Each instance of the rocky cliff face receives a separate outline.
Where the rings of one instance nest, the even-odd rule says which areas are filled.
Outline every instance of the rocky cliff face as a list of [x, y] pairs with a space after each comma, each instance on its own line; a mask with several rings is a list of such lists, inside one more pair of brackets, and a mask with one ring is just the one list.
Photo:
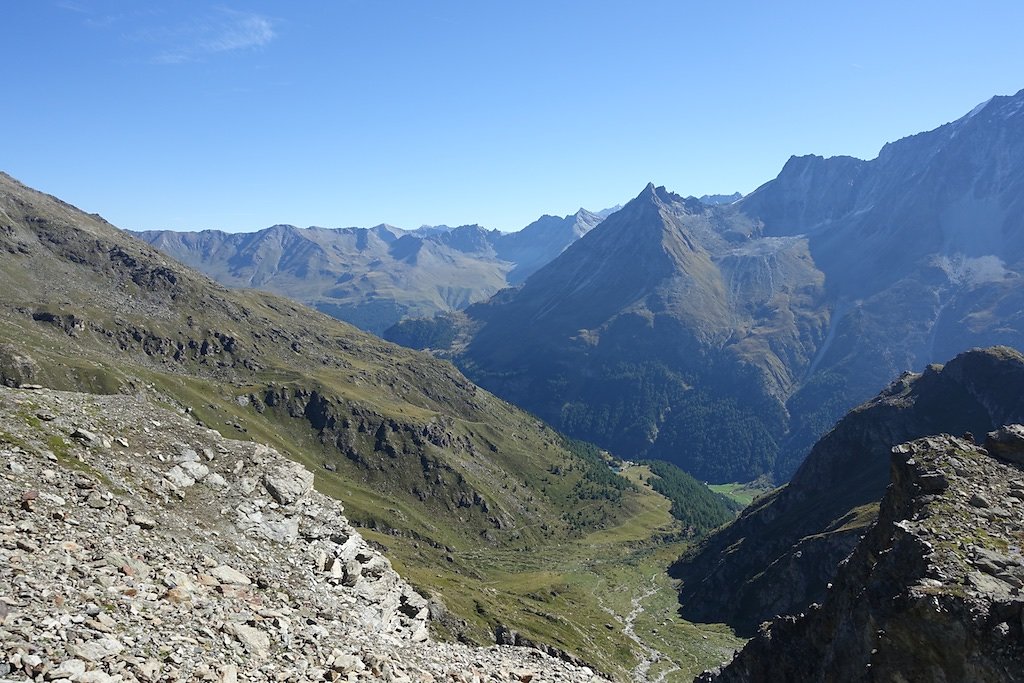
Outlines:
[[943, 366], [931, 366], [920, 375], [906, 374], [871, 401], [854, 410], [818, 442], [790, 484], [753, 504], [737, 521], [714, 534], [672, 569], [683, 582], [680, 599], [684, 616], [694, 621], [727, 622], [743, 634], [753, 634], [761, 622], [780, 614], [791, 614], [824, 597], [826, 586], [839, 562], [846, 557], [876, 516], [877, 506], [889, 481], [889, 449], [899, 442], [941, 432], [982, 434], [1008, 422], [1024, 421], [1024, 355], [1004, 347], [965, 352]]
[[591, 681], [593, 673], [521, 647], [480, 649], [432, 642], [426, 625], [431, 607], [346, 520], [340, 503], [313, 491], [314, 474], [263, 445], [225, 439], [181, 411], [170, 411], [136, 397], [0, 389], [0, 677], [15, 680], [66, 680], [87, 683], [177, 680], [389, 680], [526, 681], [541, 675], [576, 681]]
[[1021, 553], [1024, 524], [1024, 427], [991, 433], [984, 450], [969, 440], [943, 435], [924, 438], [893, 448], [892, 482], [882, 502], [878, 521], [841, 567], [824, 600], [798, 616], [776, 620], [749, 643], [723, 670], [703, 674], [698, 681], [739, 682], [768, 681], [1019, 681], [1024, 669], [1024, 595], [1024, 557]]

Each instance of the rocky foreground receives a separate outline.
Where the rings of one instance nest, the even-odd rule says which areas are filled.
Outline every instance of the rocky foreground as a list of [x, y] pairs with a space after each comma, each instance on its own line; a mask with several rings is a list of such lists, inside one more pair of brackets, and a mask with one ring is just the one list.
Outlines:
[[593, 681], [594, 673], [531, 649], [504, 647], [478, 648], [432, 641], [427, 626], [431, 606], [346, 522], [341, 504], [313, 490], [314, 474], [264, 445], [224, 439], [183, 413], [142, 398], [0, 388], [0, 679], [90, 683], [177, 680], [234, 681]]
[[778, 619], [766, 626], [723, 670], [704, 673], [698, 680], [722, 683], [766, 681], [943, 681], [995, 682], [1024, 680], [1024, 468], [1024, 427], [1016, 425], [990, 433], [983, 449], [970, 440], [941, 435], [916, 440], [893, 448], [892, 482], [882, 503], [879, 519], [838, 572], [822, 604], [813, 606], [803, 615]]

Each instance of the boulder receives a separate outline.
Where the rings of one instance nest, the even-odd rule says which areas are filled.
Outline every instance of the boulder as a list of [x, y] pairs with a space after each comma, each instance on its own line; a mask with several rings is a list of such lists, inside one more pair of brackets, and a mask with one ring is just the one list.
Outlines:
[[270, 495], [281, 505], [291, 505], [307, 494], [312, 490], [314, 478], [313, 474], [297, 463], [282, 463], [274, 466], [263, 475], [263, 483]]
[[1007, 461], [1019, 464], [1024, 464], [1024, 425], [1018, 424], [1010, 424], [988, 433], [984, 445], [985, 449], [992, 455]]

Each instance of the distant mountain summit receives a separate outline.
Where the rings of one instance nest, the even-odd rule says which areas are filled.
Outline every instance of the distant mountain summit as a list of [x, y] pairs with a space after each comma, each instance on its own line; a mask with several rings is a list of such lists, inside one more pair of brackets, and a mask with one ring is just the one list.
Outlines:
[[496, 243], [497, 256], [516, 265], [508, 275], [509, 284], [518, 284], [600, 223], [604, 218], [581, 208], [574, 214], [563, 217], [545, 215], [519, 231], [504, 235]]
[[729, 204], [741, 199], [743, 195], [738, 192], [731, 194], [722, 194], [704, 195], [699, 198], [702, 203], [709, 204]]
[[147, 231], [134, 234], [167, 254], [228, 286], [259, 288], [289, 297], [378, 334], [402, 318], [459, 310], [523, 280], [600, 222], [602, 218], [582, 209], [575, 214], [560, 218], [546, 215], [517, 233], [503, 233], [478, 226], [424, 226], [412, 232], [389, 226], [335, 229], [278, 225], [253, 233]]
[[1024, 346], [1024, 92], [1010, 97], [996, 97], [955, 122], [884, 146], [877, 159], [793, 157], [776, 179], [729, 203], [681, 197], [653, 184], [513, 290], [469, 308], [450, 354], [476, 381], [572, 433], [627, 455], [666, 458], [706, 480], [747, 480], [767, 474], [782, 482], [790, 477], [814, 443], [846, 410], [875, 393], [893, 376], [979, 345]]

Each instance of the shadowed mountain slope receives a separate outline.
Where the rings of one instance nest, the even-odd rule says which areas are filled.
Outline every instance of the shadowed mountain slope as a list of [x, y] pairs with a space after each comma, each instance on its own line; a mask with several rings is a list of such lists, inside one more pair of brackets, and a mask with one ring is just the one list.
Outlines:
[[[822, 277], [808, 257], [806, 241], [799, 238], [757, 238], [758, 226], [728, 205], [710, 205], [651, 186], [527, 280], [523, 286], [466, 309], [470, 340], [454, 357], [475, 381], [576, 435], [582, 435], [628, 456], [669, 459], [699, 477], [721, 481], [749, 479], [772, 469], [787, 428], [785, 401], [810, 363], [815, 348], [828, 326], [827, 311], [822, 312]], [[402, 339], [403, 328], [423, 325], [417, 320], [389, 331], [389, 338]]]
[[875, 398], [849, 413], [813, 449], [790, 483], [754, 503], [736, 521], [708, 537], [696, 550], [676, 564], [672, 573], [683, 580], [681, 595], [682, 613], [687, 619], [728, 623], [744, 635], [752, 635], [760, 623], [778, 614], [793, 614], [824, 597], [827, 585], [840, 561], [848, 555], [877, 514], [877, 506], [889, 481], [889, 452], [895, 444], [932, 434], [971, 432], [979, 436], [1006, 423], [1024, 421], [1024, 355], [1005, 347], [967, 351], [943, 366], [931, 365], [920, 375], [905, 374]]

